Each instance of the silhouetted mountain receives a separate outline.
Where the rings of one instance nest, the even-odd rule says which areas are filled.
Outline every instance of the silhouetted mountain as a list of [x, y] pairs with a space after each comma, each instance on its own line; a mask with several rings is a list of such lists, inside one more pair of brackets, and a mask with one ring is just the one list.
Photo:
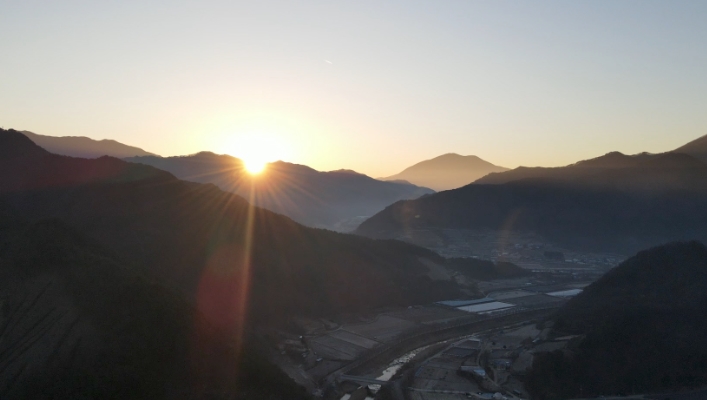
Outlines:
[[251, 339], [244, 353], [235, 352], [232, 340], [225, 340], [186, 302], [177, 295], [143, 277], [113, 253], [92, 242], [59, 221], [43, 221], [27, 226], [12, 219], [0, 218], [0, 297], [2, 301], [0, 327], [0, 398], [87, 399], [91, 398], [140, 399], [234, 398], [243, 399], [305, 399], [307, 394], [275, 366], [264, 361]]
[[[707, 165], [688, 155], [673, 153], [632, 157], [612, 153], [606, 156], [558, 169], [549, 169], [538, 175], [508, 181], [499, 179], [500, 184], [473, 184], [457, 189], [426, 196], [417, 200], [398, 202], [361, 224], [356, 233], [379, 238], [395, 238], [404, 236], [405, 231], [415, 229], [448, 228], [507, 230], [537, 233], [552, 241], [573, 248], [629, 253], [645, 247], [672, 240], [707, 239]], [[513, 170], [495, 176], [514, 175]]]
[[87, 137], [69, 136], [59, 137], [40, 135], [27, 131], [21, 131], [36, 144], [52, 153], [62, 155], [84, 158], [98, 158], [102, 156], [110, 156], [120, 158], [139, 156], [153, 156], [155, 155], [136, 147], [126, 145], [113, 140], [106, 139], [102, 140], [95, 140]]
[[672, 151], [675, 153], [680, 153], [687, 154], [704, 161], [707, 161], [707, 134], [699, 138], [692, 141]]
[[612, 270], [565, 305], [555, 316], [555, 335], [577, 334], [585, 336], [577, 346], [564, 352], [537, 354], [528, 378], [528, 389], [539, 399], [562, 399], [600, 395], [660, 392], [707, 386], [707, 324], [704, 317], [707, 312], [707, 248], [696, 241], [670, 244], [641, 252]]
[[432, 282], [427, 278], [428, 262], [445, 262], [438, 254], [400, 242], [378, 241], [304, 227], [283, 216], [250, 205], [242, 197], [220, 190], [215, 186], [180, 181], [168, 173], [155, 168], [107, 157], [91, 160], [53, 155], [21, 140], [19, 132], [2, 130], [0, 134], [0, 147], [9, 157], [0, 158], [0, 209], [3, 214], [30, 221], [48, 218], [59, 218], [121, 255], [151, 277], [181, 291], [200, 305], [200, 310], [220, 324], [232, 325], [242, 322], [243, 312], [233, 307], [243, 307], [247, 297], [251, 318], [262, 323], [286, 322], [288, 316], [299, 314], [314, 315], [366, 310], [384, 305], [420, 303], [450, 296], [457, 289], [452, 282]]
[[650, 154], [644, 153], [632, 156], [626, 155], [619, 152], [611, 152], [603, 156], [588, 160], [581, 161], [574, 164], [562, 167], [519, 167], [508, 171], [502, 172], [492, 173], [478, 179], [473, 183], [482, 184], [499, 184], [506, 183], [523, 179], [538, 178], [564, 180], [573, 180], [578, 179], [601, 172], [625, 168], [635, 167], [642, 162], [656, 156]]
[[[603, 171], [634, 167], [651, 158], [659, 157], [661, 154], [642, 153], [634, 155], [625, 155], [619, 152], [610, 152], [603, 156], [562, 167], [549, 168], [545, 167], [519, 167], [512, 170], [487, 175], [473, 182], [480, 184], [500, 184], [522, 179], [537, 178], [572, 180]], [[707, 161], [707, 134], [674, 150], [669, 153], [680, 153], [689, 155], [701, 161]]]
[[437, 191], [453, 189], [466, 185], [490, 173], [495, 172], [506, 171], [507, 168], [494, 165], [475, 156], [462, 156], [454, 153], [450, 153], [429, 160], [423, 161], [407, 168], [398, 174], [382, 179], [388, 181], [396, 181], [401, 180], [410, 182], [417, 185], [431, 188]]
[[388, 205], [403, 199], [413, 199], [433, 192], [432, 190], [404, 183], [379, 181], [350, 170], [342, 170], [327, 172], [320, 172], [306, 166], [282, 162], [270, 163], [261, 174], [254, 176], [245, 171], [242, 161], [230, 156], [203, 152], [191, 156], [160, 158], [162, 157], [133, 157], [125, 160], [153, 166], [171, 173], [181, 179], [197, 182], [215, 184], [222, 189], [241, 195], [256, 205], [288, 216], [299, 222], [310, 226], [327, 228], [339, 231], [353, 230], [363, 219], [382, 210]]

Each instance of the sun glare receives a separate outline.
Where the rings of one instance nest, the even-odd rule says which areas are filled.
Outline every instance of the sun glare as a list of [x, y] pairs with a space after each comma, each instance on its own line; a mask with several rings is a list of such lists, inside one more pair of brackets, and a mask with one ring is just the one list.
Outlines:
[[246, 172], [252, 175], [256, 175], [261, 173], [266, 169], [268, 163], [289, 158], [291, 155], [291, 148], [282, 137], [266, 133], [248, 133], [244, 134], [237, 134], [229, 137], [228, 143], [224, 145], [225, 152], [241, 159]]
[[267, 162], [260, 160], [249, 160], [245, 159], [247, 160], [243, 160], [244, 164], [244, 166], [247, 172], [253, 175], [256, 175], [262, 172], [266, 167]]

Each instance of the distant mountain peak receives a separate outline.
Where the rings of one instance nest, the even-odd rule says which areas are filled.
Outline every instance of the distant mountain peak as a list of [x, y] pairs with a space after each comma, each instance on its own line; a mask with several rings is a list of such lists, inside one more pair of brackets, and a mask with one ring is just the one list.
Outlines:
[[362, 174], [356, 171], [349, 169], [340, 169], [336, 170], [328, 171], [331, 173], [345, 174], [361, 176], [365, 176], [365, 174]]
[[626, 156], [625, 154], [619, 151], [612, 151], [605, 154], [604, 157], [622, 157]]
[[497, 166], [482, 159], [474, 155], [462, 155], [455, 153], [447, 153], [431, 159], [422, 161], [407, 168], [398, 174], [381, 179], [389, 181], [403, 180], [419, 186], [429, 187], [435, 190], [446, 190], [464, 186], [490, 173], [506, 171], [507, 168]]
[[435, 160], [447, 158], [455, 158], [474, 159], [480, 159], [478, 156], [474, 155], [461, 155], [457, 153], [446, 153], [444, 154], [433, 158], [430, 160]]
[[222, 155], [220, 155], [210, 151], [199, 151], [199, 152], [192, 154], [184, 156], [178, 156], [181, 157], [218, 157]]

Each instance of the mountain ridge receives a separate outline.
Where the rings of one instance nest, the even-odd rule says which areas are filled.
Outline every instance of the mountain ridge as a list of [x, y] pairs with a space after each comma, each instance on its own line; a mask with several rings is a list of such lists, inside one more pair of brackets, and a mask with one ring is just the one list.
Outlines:
[[118, 158], [122, 158], [134, 156], [154, 156], [155, 154], [146, 151], [140, 148], [124, 144], [114, 140], [110, 139], [97, 140], [82, 136], [68, 136], [58, 137], [41, 135], [28, 131], [20, 131], [41, 147], [55, 154], [84, 158], [98, 158], [102, 156], [110, 156]]
[[620, 168], [634, 167], [640, 163], [655, 156], [654, 154], [642, 153], [633, 156], [614, 151], [592, 159], [578, 161], [578, 162], [561, 167], [526, 167], [522, 166], [514, 169], [502, 172], [491, 173], [473, 182], [475, 184], [500, 184], [522, 179], [535, 178], [557, 179], [568, 180], [575, 179], [603, 171]]
[[587, 165], [601, 165], [604, 160], [581, 163], [519, 178], [489, 183], [483, 183], [501, 177], [517, 174], [516, 170], [489, 176], [481, 181], [464, 187], [394, 204], [362, 223], [355, 233], [378, 238], [400, 238], [407, 229], [512, 229], [518, 231], [537, 233], [549, 240], [578, 249], [605, 251], [631, 252], [666, 241], [707, 238], [707, 206], [707, 165], [688, 155], [676, 153], [666, 153], [630, 159], [631, 166], [624, 168], [583, 168]]
[[310, 226], [342, 231], [352, 230], [356, 226], [351, 226], [359, 217], [372, 215], [397, 200], [414, 198], [434, 192], [429, 189], [409, 184], [379, 181], [354, 171], [344, 170], [322, 172], [305, 165], [295, 164], [279, 161], [268, 164], [264, 171], [255, 176], [248, 173], [240, 159], [227, 155], [220, 155], [209, 152], [202, 152], [189, 156], [165, 157], [128, 157], [127, 161], [149, 165], [172, 173], [181, 179], [203, 183], [212, 183], [224, 190], [241, 195], [257, 205], [288, 216], [299, 222]]

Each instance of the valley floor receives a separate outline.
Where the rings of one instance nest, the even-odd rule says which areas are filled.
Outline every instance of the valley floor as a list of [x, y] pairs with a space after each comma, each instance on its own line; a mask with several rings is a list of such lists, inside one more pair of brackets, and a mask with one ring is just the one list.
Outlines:
[[[620, 259], [619, 255], [578, 254], [545, 243], [533, 235], [509, 235], [502, 237], [484, 232], [445, 230], [441, 232], [413, 232], [413, 237], [406, 239], [426, 246], [448, 257], [475, 257], [497, 261], [510, 261], [531, 271], [531, 275], [521, 278], [467, 282], [476, 294], [480, 292], [486, 297], [465, 300], [451, 299], [437, 303], [400, 308], [386, 308], [369, 315], [342, 315], [330, 320], [293, 318], [297, 328], [291, 332], [277, 332], [273, 360], [294, 379], [316, 396], [335, 399], [352, 392], [365, 383], [341, 381], [340, 375], [360, 376], [366, 379], [377, 379], [403, 355], [418, 348], [432, 344], [450, 345], [450, 340], [533, 320], [558, 308], [605, 272]], [[414, 399], [447, 399], [475, 397], [479, 393], [491, 393], [472, 379], [457, 374], [466, 359], [453, 354], [441, 354], [418, 369], [407, 397]], [[522, 383], [509, 374], [496, 389], [524, 394]], [[532, 359], [526, 356], [518, 362], [529, 366]], [[522, 340], [531, 338], [534, 334], [528, 333]], [[559, 259], [548, 259], [548, 250], [551, 256]], [[458, 276], [446, 270], [449, 276]]]

